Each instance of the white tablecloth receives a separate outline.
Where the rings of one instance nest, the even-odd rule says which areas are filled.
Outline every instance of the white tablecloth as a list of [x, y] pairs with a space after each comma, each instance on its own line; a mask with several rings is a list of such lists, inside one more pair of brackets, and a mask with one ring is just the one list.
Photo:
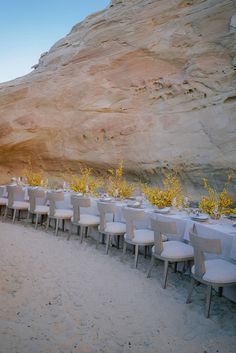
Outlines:
[[[161, 220], [175, 220], [177, 227], [177, 231], [180, 237], [189, 242], [189, 232], [192, 228], [194, 223], [195, 223], [197, 230], [198, 234], [211, 238], [216, 238], [221, 240], [222, 250], [221, 257], [228, 259], [234, 260], [236, 264], [236, 229], [231, 221], [227, 220], [220, 220], [218, 221], [210, 220], [206, 222], [195, 222], [185, 213], [177, 212], [174, 214], [165, 214], [165, 215], [154, 212], [153, 208], [148, 207], [144, 210], [147, 216], [145, 221], [137, 225], [139, 229], [140, 228], [150, 227], [150, 218], [157, 218]], [[117, 202], [117, 219], [123, 221], [122, 208], [126, 206], [126, 204], [121, 202]]]

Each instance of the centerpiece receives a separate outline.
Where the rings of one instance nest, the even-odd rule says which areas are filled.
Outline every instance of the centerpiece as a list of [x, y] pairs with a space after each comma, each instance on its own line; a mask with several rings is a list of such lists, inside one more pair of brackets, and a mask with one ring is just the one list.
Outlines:
[[24, 178], [27, 185], [34, 187], [39, 186], [46, 187], [47, 185], [47, 181], [44, 180], [42, 171], [36, 173], [33, 169], [32, 163], [31, 160], [28, 160], [27, 166], [24, 171]]
[[135, 188], [133, 184], [127, 182], [123, 175], [123, 162], [121, 159], [117, 168], [108, 170], [108, 176], [106, 184], [106, 190], [107, 194], [113, 197], [118, 198], [125, 199], [130, 197], [134, 191]]
[[160, 209], [173, 206], [176, 208], [178, 207], [182, 204], [183, 196], [183, 192], [182, 187], [176, 174], [171, 173], [167, 173], [166, 172], [165, 177], [162, 181], [163, 185], [163, 188], [159, 187], [160, 186], [151, 187], [147, 185], [142, 186], [142, 190], [145, 195], [150, 203]]
[[199, 204], [199, 208], [202, 212], [207, 213], [210, 217], [214, 219], [218, 219], [223, 215], [228, 215], [231, 213], [235, 213], [236, 209], [231, 206], [233, 206], [233, 202], [229, 196], [228, 195], [228, 189], [227, 191], [228, 183], [232, 177], [228, 176], [227, 180], [224, 186], [222, 191], [218, 192], [210, 185], [207, 179], [203, 179], [204, 185], [204, 187], [207, 191], [207, 195], [205, 195], [200, 199]]
[[79, 175], [75, 175], [73, 174], [68, 178], [64, 178], [68, 180], [69, 188], [73, 191], [74, 191], [78, 193], [87, 194], [95, 196], [97, 196], [97, 189], [102, 186], [102, 180], [93, 176], [92, 173], [93, 172], [91, 168], [86, 167], [82, 167], [81, 166]]

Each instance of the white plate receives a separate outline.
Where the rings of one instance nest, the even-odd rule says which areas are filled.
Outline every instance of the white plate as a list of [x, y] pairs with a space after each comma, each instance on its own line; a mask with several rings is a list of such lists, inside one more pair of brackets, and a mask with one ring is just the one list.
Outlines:
[[192, 215], [190, 216], [192, 220], [202, 222], [207, 221], [209, 218], [209, 216], [205, 214], [199, 214], [198, 216], [196, 215]]
[[234, 218], [232, 219], [236, 218], [236, 214], [229, 214], [228, 218], [232, 218], [230, 219]]
[[166, 207], [162, 208], [156, 208], [155, 207], [154, 212], [162, 214], [166, 214], [170, 212], [170, 207]]
[[112, 198], [106, 197], [105, 198], [101, 198], [100, 201], [104, 202], [108, 202], [112, 200]]
[[133, 208], [140, 208], [141, 207], [141, 203], [139, 202], [136, 202], [132, 203], [128, 203], [127, 206]]

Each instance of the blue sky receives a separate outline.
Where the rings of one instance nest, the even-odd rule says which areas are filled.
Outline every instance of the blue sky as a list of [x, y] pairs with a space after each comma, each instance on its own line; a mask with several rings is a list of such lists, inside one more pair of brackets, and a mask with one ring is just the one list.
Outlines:
[[74, 25], [82, 20], [88, 15], [103, 9], [109, 4], [110, 0], [15, 0], [0, 0], [0, 82], [5, 82], [28, 73], [31, 71], [31, 66], [37, 63], [41, 53], [48, 51], [51, 46], [58, 40], [68, 34], [71, 29]]

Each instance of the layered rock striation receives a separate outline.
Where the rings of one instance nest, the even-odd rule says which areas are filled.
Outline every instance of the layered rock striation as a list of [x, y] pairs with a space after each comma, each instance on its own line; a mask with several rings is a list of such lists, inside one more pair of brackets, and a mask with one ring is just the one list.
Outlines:
[[185, 182], [197, 186], [203, 175], [221, 183], [230, 168], [236, 170], [236, 30], [235, 19], [236, 13], [235, 0], [115, 0], [105, 10], [87, 17], [84, 21], [74, 26], [69, 34], [60, 40], [47, 52], [42, 55], [33, 72], [21, 78], [0, 85], [0, 159], [1, 177], [22, 172], [29, 156], [35, 165], [51, 174], [58, 174], [70, 169], [76, 171], [82, 163], [101, 170], [117, 163], [119, 159], [123, 159], [127, 174], [154, 179], [163, 168], [181, 170]]

